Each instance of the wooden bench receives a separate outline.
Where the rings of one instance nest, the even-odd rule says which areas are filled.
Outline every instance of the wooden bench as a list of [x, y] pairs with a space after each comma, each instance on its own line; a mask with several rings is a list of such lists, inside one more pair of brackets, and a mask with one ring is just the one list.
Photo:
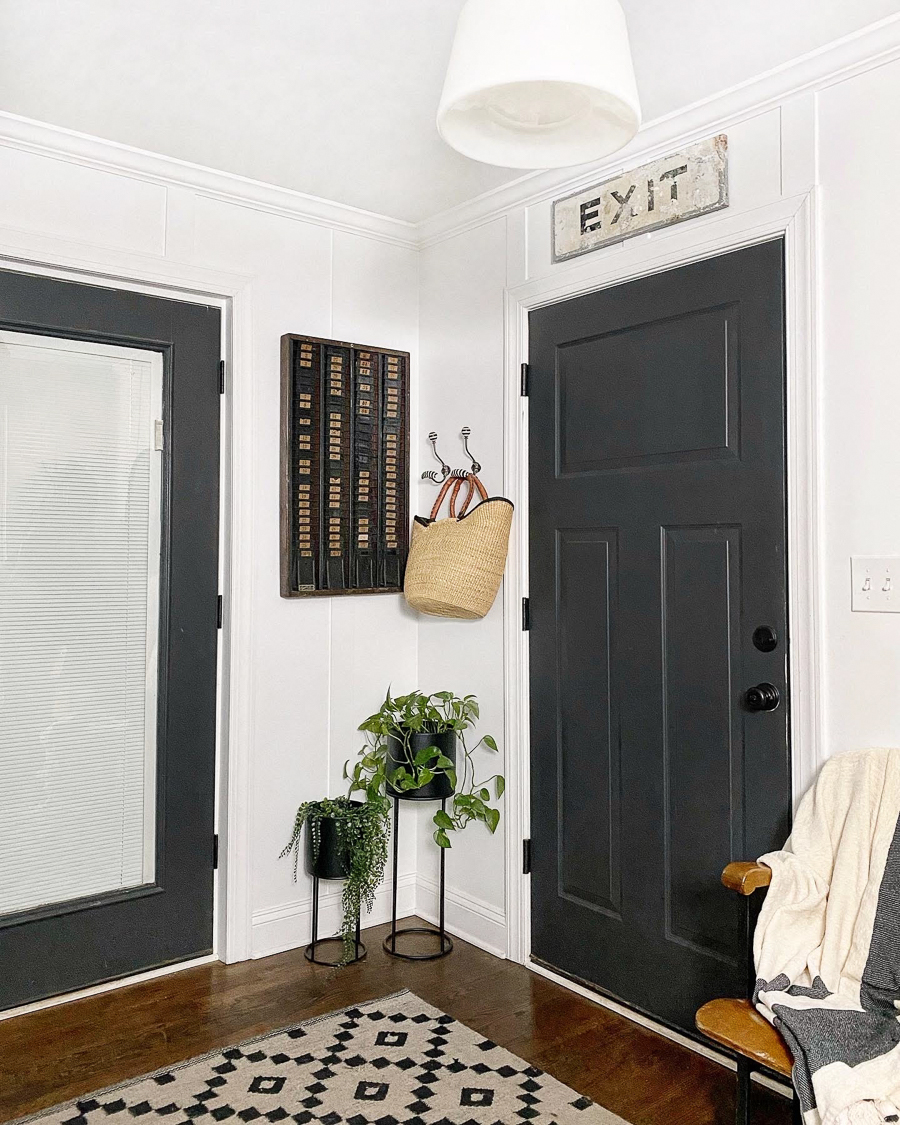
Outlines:
[[[696, 1013], [696, 1026], [703, 1034], [735, 1057], [737, 1065], [736, 1125], [748, 1125], [750, 1118], [751, 1076], [754, 1070], [765, 1070], [790, 1080], [793, 1062], [790, 1052], [779, 1032], [754, 1008], [751, 999], [755, 985], [755, 972], [752, 947], [753, 931], [758, 910], [750, 902], [755, 891], [768, 889], [771, 879], [771, 869], [753, 862], [730, 863], [723, 872], [722, 881], [726, 887], [745, 897], [747, 903], [744, 922], [744, 952], [748, 994], [748, 999], [723, 998], [710, 1001]], [[795, 1095], [793, 1104], [795, 1122], [802, 1122], [799, 1103]]]

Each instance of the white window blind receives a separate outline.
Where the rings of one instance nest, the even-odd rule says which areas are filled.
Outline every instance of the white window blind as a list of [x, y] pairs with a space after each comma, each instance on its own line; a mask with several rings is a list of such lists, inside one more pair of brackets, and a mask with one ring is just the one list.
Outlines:
[[157, 669], [160, 527], [160, 453], [155, 450], [155, 421], [161, 417], [162, 357], [156, 352], [0, 331], [0, 915], [143, 884], [154, 879]]

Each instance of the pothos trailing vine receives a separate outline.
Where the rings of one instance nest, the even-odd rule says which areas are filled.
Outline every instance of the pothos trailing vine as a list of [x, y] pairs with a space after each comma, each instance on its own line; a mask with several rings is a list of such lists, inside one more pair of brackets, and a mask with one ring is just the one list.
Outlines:
[[297, 811], [290, 840], [281, 853], [281, 857], [293, 852], [293, 873], [296, 880], [304, 826], [309, 823], [313, 863], [318, 859], [321, 846], [321, 822], [326, 817], [335, 821], [341, 856], [348, 869], [342, 891], [342, 920], [340, 934], [343, 945], [340, 964], [345, 965], [356, 956], [356, 923], [363, 903], [370, 912], [374, 904], [375, 893], [382, 880], [388, 854], [386, 805], [370, 802], [363, 804], [351, 801], [349, 797], [304, 802]]
[[[440, 774], [446, 775], [454, 791], [449, 812], [438, 810], [434, 816], [434, 839], [441, 848], [451, 848], [449, 832], [463, 830], [472, 820], [480, 820], [494, 833], [499, 823], [501, 812], [490, 804], [492, 797], [489, 786], [493, 783], [495, 800], [499, 800], [505, 789], [505, 779], [497, 773], [481, 781], [476, 780], [474, 752], [483, 746], [498, 753], [496, 740], [486, 734], [470, 749], [464, 735], [480, 716], [477, 698], [472, 695], [457, 697], [447, 690], [427, 695], [418, 691], [393, 698], [389, 691], [379, 711], [367, 718], [358, 728], [367, 734], [367, 743], [352, 770], [345, 764], [344, 775], [350, 782], [349, 794], [364, 793], [368, 802], [380, 809], [388, 808], [387, 784], [400, 791], [410, 791], [427, 784]], [[411, 743], [413, 734], [440, 734], [454, 731], [463, 752], [459, 768], [436, 746], [426, 746], [413, 754]], [[389, 746], [390, 740], [395, 740], [393, 754]]]

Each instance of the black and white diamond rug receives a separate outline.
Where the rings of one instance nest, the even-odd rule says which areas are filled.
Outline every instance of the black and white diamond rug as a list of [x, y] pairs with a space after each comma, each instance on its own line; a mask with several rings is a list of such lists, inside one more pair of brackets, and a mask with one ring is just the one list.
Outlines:
[[270, 1125], [513, 1125], [624, 1125], [621, 1119], [407, 991], [249, 1041], [44, 1111], [27, 1120], [54, 1125], [250, 1125]]

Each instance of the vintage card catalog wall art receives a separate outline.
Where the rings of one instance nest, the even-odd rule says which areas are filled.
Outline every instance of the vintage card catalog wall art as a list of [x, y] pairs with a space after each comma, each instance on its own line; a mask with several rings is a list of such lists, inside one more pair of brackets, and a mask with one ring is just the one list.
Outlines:
[[553, 261], [560, 262], [628, 238], [721, 209], [728, 206], [727, 135], [718, 135], [555, 202], [553, 208]]
[[363, 345], [291, 334], [282, 337], [281, 527], [281, 593], [284, 597], [401, 591], [408, 548], [409, 354]]

